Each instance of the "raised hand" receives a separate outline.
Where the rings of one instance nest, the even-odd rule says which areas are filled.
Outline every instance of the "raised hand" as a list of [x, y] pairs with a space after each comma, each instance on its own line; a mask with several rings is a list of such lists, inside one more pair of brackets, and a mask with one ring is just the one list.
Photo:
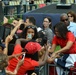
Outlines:
[[8, 35], [5, 40], [5, 43], [8, 43], [13, 39], [11, 35]]

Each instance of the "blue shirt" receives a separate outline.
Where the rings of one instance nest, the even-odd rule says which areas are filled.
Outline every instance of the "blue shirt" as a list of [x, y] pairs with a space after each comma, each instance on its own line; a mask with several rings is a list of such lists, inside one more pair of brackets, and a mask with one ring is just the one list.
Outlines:
[[67, 27], [68, 29], [69, 30], [73, 33], [76, 38], [76, 23], [72, 22], [69, 23], [71, 24]]

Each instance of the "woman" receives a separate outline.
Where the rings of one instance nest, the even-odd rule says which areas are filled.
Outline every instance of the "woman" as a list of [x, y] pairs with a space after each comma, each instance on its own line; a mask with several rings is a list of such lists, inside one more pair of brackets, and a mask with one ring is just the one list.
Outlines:
[[[52, 46], [50, 52], [51, 54], [52, 52], [51, 58], [48, 59], [49, 64], [53, 58], [53, 61], [55, 58], [55, 63], [59, 66], [57, 66], [57, 71], [58, 75], [63, 75], [63, 74], [66, 69], [71, 69], [69, 68], [74, 66], [74, 62], [76, 62], [76, 42], [75, 37], [72, 32], [68, 31], [68, 30], [64, 23], [61, 22], [57, 23], [54, 27], [54, 31], [55, 35], [52, 42]], [[60, 45], [61, 48], [57, 51], [55, 53], [54, 51], [57, 45]], [[63, 56], [57, 59], [56, 60], [55, 57], [56, 55], [60, 55], [63, 54]]]
[[[40, 50], [41, 47], [38, 43], [35, 42], [32, 42], [34, 40], [36, 39], [37, 36], [36, 34], [37, 34], [37, 30], [36, 30], [36, 27], [33, 26], [28, 26], [24, 29], [23, 34], [22, 36], [24, 37], [20, 39], [17, 39], [17, 41], [16, 41], [16, 45], [15, 45], [14, 51], [13, 51], [13, 54], [18, 54], [18, 53], [21, 53], [22, 51], [26, 51], [25, 46], [26, 46], [26, 48], [29, 48], [27, 50], [32, 50], [29, 52], [27, 51], [27, 53], [26, 53], [26, 57], [24, 58], [26, 60], [24, 62], [25, 63], [24, 65], [22, 65], [22, 67], [20, 67], [20, 70], [19, 70], [17, 75], [24, 75], [25, 73], [27, 73], [28, 70], [34, 70], [35, 69], [35, 66], [39, 66], [45, 64], [46, 60], [43, 61], [41, 61], [42, 62], [38, 61], [38, 51], [35, 50]], [[17, 64], [18, 60], [15, 59], [13, 59], [9, 61], [10, 64], [8, 65], [7, 69], [8, 71], [13, 71], [16, 66], [16, 64]], [[11, 36], [14, 34], [11, 32]], [[28, 71], [28, 75], [30, 75]], [[24, 42], [24, 45], [23, 45], [23, 42]], [[19, 58], [19, 61], [21, 58]], [[26, 66], [25, 64], [27, 64]], [[34, 64], [31, 64], [34, 63]], [[36, 47], [38, 47], [36, 48]], [[27, 61], [29, 61], [27, 62]], [[9, 40], [8, 40], [9, 41]], [[30, 41], [31, 41], [31, 42]], [[36, 45], [37, 45], [37, 46]], [[24, 49], [25, 49], [25, 50]], [[34, 52], [35, 51], [35, 52]], [[45, 53], [46, 54], [46, 53]], [[47, 57], [46, 57], [47, 58]], [[25, 68], [24, 68], [25, 67]]]
[[36, 27], [31, 25], [27, 26], [26, 27], [23, 31], [22, 36], [22, 38], [28, 39], [32, 39], [36, 40], [38, 38], [37, 31]]
[[70, 11], [67, 13], [69, 21], [74, 22], [76, 22], [76, 13], [74, 11]]
[[52, 24], [51, 19], [49, 17], [45, 17], [43, 21], [43, 27], [45, 34], [45, 35], [47, 38], [48, 43], [51, 43], [52, 42], [53, 34], [52, 29], [51, 31]]

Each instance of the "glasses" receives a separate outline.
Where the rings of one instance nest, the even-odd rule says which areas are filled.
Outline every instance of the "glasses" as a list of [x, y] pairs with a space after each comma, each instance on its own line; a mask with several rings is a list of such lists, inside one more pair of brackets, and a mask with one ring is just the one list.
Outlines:
[[27, 26], [27, 28], [30, 28], [35, 29], [37, 27], [33, 26]]
[[63, 22], [68, 21], [68, 19], [62, 19], [64, 20], [60, 20]]
[[42, 22], [47, 22], [48, 23], [50, 21], [44, 21]]
[[74, 17], [72, 16], [67, 16], [70, 17]]

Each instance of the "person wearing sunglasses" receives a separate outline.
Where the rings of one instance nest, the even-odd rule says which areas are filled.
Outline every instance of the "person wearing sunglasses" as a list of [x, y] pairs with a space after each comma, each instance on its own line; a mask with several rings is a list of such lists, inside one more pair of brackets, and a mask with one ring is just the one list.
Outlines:
[[[68, 75], [68, 71], [67, 73], [66, 70], [70, 71], [70, 67], [73, 67], [75, 62], [76, 62], [76, 42], [74, 34], [70, 31], [69, 31], [63, 22], [61, 22], [57, 23], [54, 27], [54, 33], [55, 35], [53, 39], [52, 44], [50, 51], [50, 53], [52, 53], [50, 57], [48, 62], [50, 63], [51, 59], [55, 58], [56, 55], [60, 55], [60, 57], [56, 58], [54, 61], [57, 66], [56, 67], [57, 75]], [[57, 45], [59, 45], [61, 48], [59, 50], [55, 51]]]
[[74, 22], [70, 22], [67, 14], [66, 13], [62, 13], [64, 14], [61, 14], [60, 19], [61, 22], [65, 22], [63, 23], [67, 26], [68, 30], [70, 30], [75, 36], [76, 38], [76, 23]]
[[67, 13], [69, 21], [74, 22], [76, 22], [76, 13], [74, 11], [70, 11]]

